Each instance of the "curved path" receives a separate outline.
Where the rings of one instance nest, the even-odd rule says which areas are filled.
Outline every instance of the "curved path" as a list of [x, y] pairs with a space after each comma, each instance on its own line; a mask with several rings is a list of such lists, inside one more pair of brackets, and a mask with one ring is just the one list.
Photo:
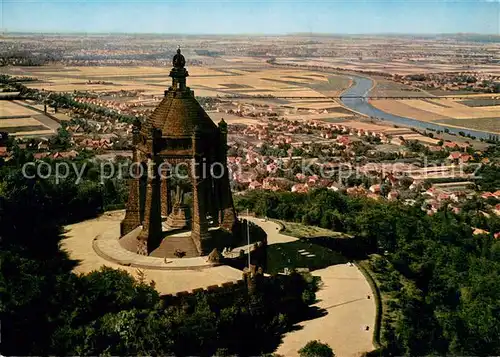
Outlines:
[[[275, 353], [288, 357], [298, 356], [297, 351], [311, 340], [319, 340], [330, 345], [337, 357], [356, 357], [365, 352], [374, 350], [373, 342], [373, 331], [376, 314], [375, 303], [370, 286], [362, 274], [354, 265], [341, 264], [332, 266], [312, 272], [313, 275], [321, 277], [323, 285], [317, 293], [318, 302], [314, 306], [326, 311], [326, 315], [312, 320], [303, 321], [298, 324], [298, 330], [286, 333], [281, 344]], [[370, 327], [368, 332], [366, 326]]]
[[[312, 320], [304, 321], [298, 324], [299, 329], [286, 334], [276, 353], [288, 357], [298, 356], [297, 351], [311, 340], [320, 340], [324, 343], [328, 343], [338, 357], [352, 357], [359, 356], [364, 352], [373, 351], [374, 347], [372, 342], [376, 311], [375, 301], [370, 287], [364, 276], [355, 265], [340, 264], [311, 272], [313, 275], [321, 277], [323, 285], [317, 293], [318, 302], [314, 306], [327, 311], [326, 315]], [[298, 239], [279, 233], [280, 226], [274, 222], [252, 217], [241, 217], [247, 218], [265, 230], [268, 236], [268, 244], [287, 243]], [[366, 326], [370, 327], [368, 332]]]
[[293, 237], [280, 233], [281, 226], [273, 221], [263, 219], [249, 216], [244, 216], [244, 215], [240, 218], [246, 219], [256, 224], [262, 228], [266, 232], [267, 236], [267, 240], [268, 244], [286, 243], [298, 240], [298, 238]]

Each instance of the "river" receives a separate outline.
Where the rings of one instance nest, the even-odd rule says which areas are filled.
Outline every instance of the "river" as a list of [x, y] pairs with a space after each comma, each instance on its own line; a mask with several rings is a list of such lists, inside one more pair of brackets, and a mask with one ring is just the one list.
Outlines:
[[438, 124], [416, 120], [391, 114], [376, 108], [368, 102], [368, 96], [373, 86], [373, 82], [370, 78], [358, 76], [349, 76], [353, 81], [353, 85], [346, 91], [342, 94], [341, 99], [342, 103], [347, 107], [353, 110], [366, 115], [398, 124], [423, 129], [443, 130], [448, 129], [450, 133], [457, 133], [460, 131], [475, 137], [487, 139], [493, 134], [491, 133], [468, 129], [456, 128]]

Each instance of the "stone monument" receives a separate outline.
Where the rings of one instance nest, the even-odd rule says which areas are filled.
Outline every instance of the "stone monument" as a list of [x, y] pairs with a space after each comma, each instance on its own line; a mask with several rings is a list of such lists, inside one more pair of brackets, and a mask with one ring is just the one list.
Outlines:
[[[121, 236], [143, 226], [137, 238], [137, 254], [147, 255], [157, 247], [168, 233], [163, 231], [163, 218], [167, 220], [166, 225], [189, 227], [192, 233], [186, 237], [195, 248], [198, 255], [206, 255], [216, 247], [220, 251], [224, 247], [217, 247], [209, 231], [208, 217], [215, 217], [217, 226], [221, 229], [232, 232], [237, 221], [230, 189], [227, 165], [227, 125], [223, 120], [216, 126], [195, 98], [194, 93], [185, 83], [189, 74], [185, 67], [185, 59], [179, 48], [173, 59], [173, 67], [169, 73], [173, 83], [164, 93], [164, 97], [152, 114], [143, 124], [137, 123], [133, 133], [133, 160], [137, 171], [145, 171], [149, 175], [136, 175], [129, 181], [129, 197], [126, 207], [126, 215], [121, 224]], [[172, 187], [175, 183], [173, 177], [179, 165], [186, 166], [188, 174], [188, 184], [191, 194], [191, 206], [189, 212], [183, 201], [183, 188]], [[212, 167], [222, 167], [223, 175], [214, 175], [207, 171]], [[172, 201], [172, 190], [178, 193], [176, 201]]]

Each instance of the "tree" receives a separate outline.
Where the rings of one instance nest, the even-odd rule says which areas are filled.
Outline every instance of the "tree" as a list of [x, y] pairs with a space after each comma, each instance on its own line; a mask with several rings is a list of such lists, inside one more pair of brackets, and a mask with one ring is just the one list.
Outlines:
[[[420, 209], [423, 202], [413, 207], [396, 202], [381, 201], [377, 202], [360, 197], [352, 197], [326, 190], [314, 190], [307, 194], [254, 192], [236, 199], [237, 207], [243, 202], [245, 207], [260, 205], [271, 207], [268, 217], [299, 221], [303, 218], [309, 224], [319, 224], [352, 234], [362, 243], [358, 251], [369, 253], [377, 250], [383, 252], [387, 265], [374, 260], [372, 267], [377, 274], [384, 277], [379, 282], [384, 292], [391, 295], [392, 307], [390, 322], [384, 322], [390, 329], [383, 328], [382, 350], [396, 355], [500, 355], [500, 341], [497, 337], [500, 324], [500, 285], [495, 277], [500, 274], [500, 242], [494, 239], [493, 233], [500, 231], [500, 219], [493, 215], [487, 217], [481, 212], [488, 209], [483, 199], [469, 200], [462, 204], [462, 213], [456, 214], [443, 208], [430, 217]], [[498, 188], [498, 168], [491, 165], [483, 168], [482, 185], [492, 190]], [[474, 236], [470, 226], [489, 230], [490, 235]], [[313, 302], [310, 293], [302, 293], [302, 301]], [[429, 187], [431, 182], [426, 181], [424, 186]], [[288, 217], [277, 217], [284, 213]], [[337, 221], [341, 222], [337, 229]]]
[[67, 130], [65, 126], [62, 126], [57, 130], [57, 134], [52, 141], [53, 146], [60, 149], [65, 150], [69, 148], [70, 147], [70, 143], [71, 135]]
[[308, 342], [307, 344], [298, 351], [300, 357], [336, 357], [333, 351], [329, 345], [321, 342], [317, 340], [313, 340]]
[[404, 189], [408, 189], [412, 184], [414, 180], [413, 179], [413, 178], [406, 176], [405, 176], [400, 179], [400, 184]]
[[386, 184], [381, 184], [380, 188], [380, 192], [382, 196], [386, 197], [390, 191], [391, 188], [390, 185]]

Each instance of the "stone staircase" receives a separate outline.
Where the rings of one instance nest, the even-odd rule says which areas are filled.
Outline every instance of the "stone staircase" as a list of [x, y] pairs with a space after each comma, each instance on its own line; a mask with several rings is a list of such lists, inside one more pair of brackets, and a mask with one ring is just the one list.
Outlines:
[[198, 252], [190, 236], [183, 235], [183, 236], [174, 236], [165, 237], [158, 248], [151, 252], [150, 256], [159, 257], [177, 258], [174, 254], [175, 250], [178, 249], [185, 252], [187, 254], [183, 257], [188, 258], [195, 257], [199, 256]]

